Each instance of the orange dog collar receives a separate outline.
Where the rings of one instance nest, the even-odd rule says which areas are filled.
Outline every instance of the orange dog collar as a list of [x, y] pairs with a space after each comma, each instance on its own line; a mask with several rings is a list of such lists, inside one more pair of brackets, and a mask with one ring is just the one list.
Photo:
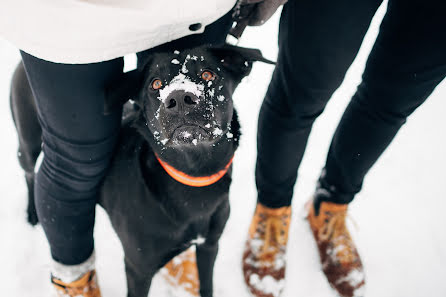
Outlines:
[[233, 156], [229, 161], [225, 168], [214, 174], [209, 176], [203, 176], [197, 177], [191, 176], [183, 172], [176, 169], [167, 163], [163, 161], [155, 154], [157, 159], [163, 168], [172, 178], [181, 183], [189, 186], [196, 187], [202, 187], [214, 184], [224, 176], [227, 172], [233, 160]]

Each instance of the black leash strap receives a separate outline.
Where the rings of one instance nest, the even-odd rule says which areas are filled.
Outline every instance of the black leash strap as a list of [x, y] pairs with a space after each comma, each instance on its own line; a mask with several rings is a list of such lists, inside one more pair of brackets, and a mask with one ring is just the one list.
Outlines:
[[249, 17], [253, 10], [256, 4], [252, 4], [244, 5], [241, 4], [242, 0], [238, 0], [236, 4], [233, 9], [232, 17], [234, 22], [232, 27], [226, 39], [227, 43], [232, 45], [236, 45], [241, 37], [249, 22]]

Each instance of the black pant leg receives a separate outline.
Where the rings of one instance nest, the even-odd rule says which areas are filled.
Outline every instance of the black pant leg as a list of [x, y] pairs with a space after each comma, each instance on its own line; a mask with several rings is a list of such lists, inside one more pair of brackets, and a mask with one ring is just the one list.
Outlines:
[[342, 82], [347, 70], [356, 56], [365, 34], [376, 11], [382, 0], [341, 0], [337, 1], [319, 0], [292, 0], [284, 6], [280, 22], [278, 62], [260, 112], [258, 125], [257, 148], [256, 182], [258, 190], [258, 201], [269, 207], [278, 207], [290, 204], [297, 175], [297, 171], [303, 156], [309, 134], [314, 120], [322, 113], [328, 100]]
[[42, 128], [43, 148], [44, 158], [36, 176], [35, 189], [35, 197], [38, 216], [48, 240], [54, 260], [69, 265], [83, 263], [93, 252], [93, 230], [98, 187], [107, 169], [119, 131], [122, 111], [118, 110], [107, 116], [103, 115], [105, 86], [122, 74], [123, 58], [100, 63], [80, 65], [56, 64], [39, 59], [22, 52], [22, 57], [30, 84], [37, 103], [38, 115]]
[[[89, 257], [93, 249], [93, 230], [98, 187], [107, 169], [118, 135], [121, 119], [121, 110], [116, 110], [110, 115], [103, 115], [105, 85], [117, 79], [122, 72], [123, 58], [98, 63], [79, 65], [58, 64], [45, 61], [22, 52], [22, 57], [37, 104], [39, 119], [43, 129], [43, 151], [45, 156], [36, 178], [35, 195], [37, 209], [39, 218], [49, 242], [53, 259], [64, 264], [71, 265], [81, 263]], [[206, 44], [218, 45], [223, 43], [232, 23], [231, 13], [229, 13], [208, 26], [203, 34], [191, 35], [153, 49], [138, 53], [142, 61], [154, 51], [166, 50], [171, 46], [175, 49]]]
[[390, 0], [387, 13], [383, 20], [378, 37], [367, 63], [362, 82], [347, 108], [336, 131], [328, 154], [325, 173], [322, 179], [342, 193], [344, 203], [350, 202], [356, 193], [360, 191], [365, 176], [368, 171], [391, 142], [410, 114], [427, 99], [437, 85], [446, 77], [446, 3], [437, 0], [415, 1]]

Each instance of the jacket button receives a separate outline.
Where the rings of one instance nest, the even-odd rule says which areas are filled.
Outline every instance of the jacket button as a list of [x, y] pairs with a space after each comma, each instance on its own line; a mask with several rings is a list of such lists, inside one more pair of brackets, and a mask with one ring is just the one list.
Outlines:
[[197, 31], [201, 29], [202, 28], [202, 24], [200, 23], [197, 23], [193, 24], [189, 26], [189, 30], [193, 31]]

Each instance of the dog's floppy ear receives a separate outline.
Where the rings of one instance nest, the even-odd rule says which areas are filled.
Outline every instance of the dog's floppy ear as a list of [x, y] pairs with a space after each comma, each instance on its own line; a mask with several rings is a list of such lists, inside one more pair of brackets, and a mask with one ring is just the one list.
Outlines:
[[221, 47], [214, 47], [210, 49], [213, 54], [219, 58], [222, 62], [224, 67], [228, 70], [234, 73], [241, 75], [241, 79], [242, 78], [250, 73], [252, 66], [252, 62], [260, 61], [266, 63], [275, 65], [276, 63], [268, 59], [264, 58], [260, 50], [251, 48], [245, 48], [226, 44]]
[[105, 92], [104, 113], [106, 115], [110, 114], [114, 110], [122, 106], [130, 99], [135, 99], [141, 87], [142, 77], [141, 72], [137, 69], [136, 69], [125, 73], [124, 73], [116, 80], [112, 82], [106, 88]]

